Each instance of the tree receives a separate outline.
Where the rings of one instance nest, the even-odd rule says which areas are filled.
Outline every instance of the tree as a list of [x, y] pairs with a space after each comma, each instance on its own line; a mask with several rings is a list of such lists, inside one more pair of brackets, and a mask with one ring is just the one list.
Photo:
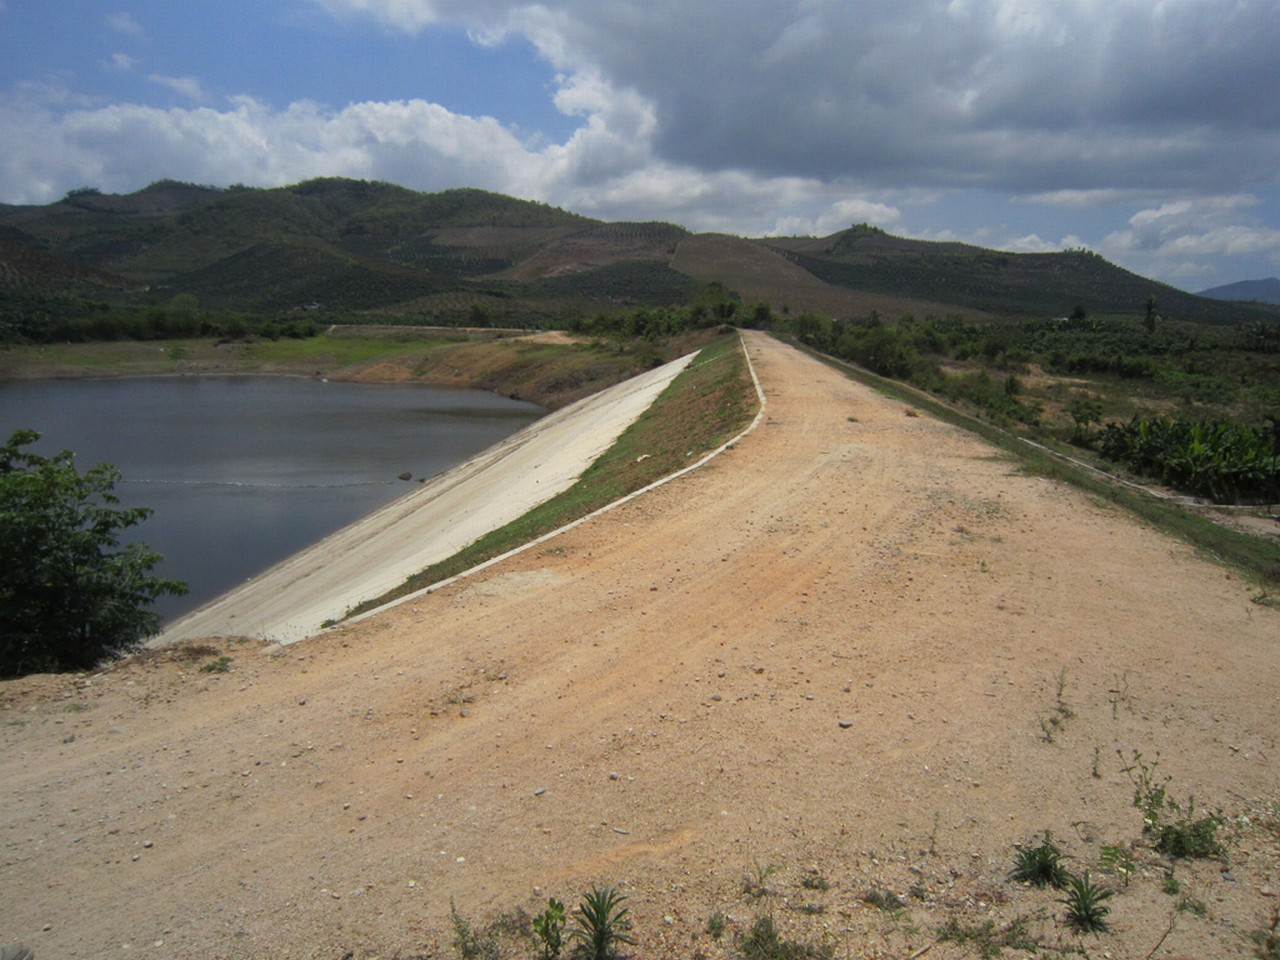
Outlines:
[[143, 507], [120, 509], [113, 489], [121, 474], [115, 467], [102, 463], [80, 475], [68, 450], [46, 458], [23, 449], [40, 438], [34, 430], [16, 430], [0, 452], [0, 677], [11, 677], [44, 670], [89, 669], [103, 658], [133, 650], [159, 629], [159, 614], [148, 608], [159, 595], [183, 595], [188, 588], [180, 581], [149, 576], [149, 572], [163, 557], [140, 542], [120, 546], [120, 532], [141, 523], [152, 511]]
[[1093, 423], [1101, 423], [1103, 411], [1103, 406], [1101, 400], [1095, 397], [1080, 397], [1070, 401], [1067, 410], [1076, 425], [1071, 440], [1072, 442], [1081, 445], [1087, 445], [1089, 438], [1089, 426]]
[[1149, 335], [1154, 333], [1158, 322], [1162, 319], [1158, 311], [1158, 305], [1155, 296], [1151, 295], [1147, 300], [1144, 319], [1144, 329]]

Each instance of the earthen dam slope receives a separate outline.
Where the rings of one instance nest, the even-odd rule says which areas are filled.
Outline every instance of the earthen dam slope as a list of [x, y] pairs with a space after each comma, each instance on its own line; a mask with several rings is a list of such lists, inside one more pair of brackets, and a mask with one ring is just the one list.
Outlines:
[[[827, 946], [838, 957], [975, 957], [979, 944], [941, 937], [940, 929], [1040, 937], [1041, 956], [1196, 957], [1249, 956], [1248, 933], [1269, 924], [1280, 883], [1280, 833], [1276, 825], [1280, 609], [1252, 601], [1257, 589], [1182, 545], [1058, 482], [1030, 475], [974, 437], [884, 398], [763, 334], [744, 334], [769, 403], [760, 427], [708, 465], [521, 555], [384, 613], [289, 646], [228, 643], [225, 674], [165, 652], [89, 676], [35, 677], [0, 684], [0, 940], [25, 940], [41, 958], [408, 958], [454, 956], [451, 905], [477, 928], [504, 912], [544, 910], [549, 895], [573, 904], [592, 883], [615, 885], [628, 898], [637, 958], [736, 957], [737, 939], [767, 912], [781, 936]], [[1144, 840], [1128, 774], [1136, 750], [1178, 799], [1225, 812], [1228, 853], [1219, 859], [1166, 862]], [[1047, 829], [1076, 870], [1113, 889], [1109, 935], [1081, 937], [1066, 927], [1060, 893], [1009, 882], [1015, 843], [1041, 842]], [[1127, 881], [1100, 866], [1103, 846], [1131, 849], [1136, 867]], [[507, 942], [502, 956], [534, 956], [535, 945]], [[1165, 892], [1170, 868], [1182, 893]], [[1184, 894], [1204, 908], [1178, 910]]]

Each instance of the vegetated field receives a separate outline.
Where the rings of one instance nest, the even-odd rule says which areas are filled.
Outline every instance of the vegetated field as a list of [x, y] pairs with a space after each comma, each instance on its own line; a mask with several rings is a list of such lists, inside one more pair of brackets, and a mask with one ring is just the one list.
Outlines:
[[[956, 316], [907, 316], [889, 322], [870, 316], [839, 323], [820, 316], [799, 317], [790, 326], [800, 341], [831, 355], [916, 386], [1017, 433], [1048, 444], [1063, 453], [1113, 471], [1132, 470], [1140, 482], [1170, 484], [1176, 493], [1256, 506], [1254, 519], [1233, 511], [1226, 518], [1280, 542], [1280, 531], [1265, 508], [1280, 497], [1280, 325], [1259, 321], [1237, 326], [1197, 324], [1131, 315], [1083, 316], [969, 323]], [[1139, 446], [1118, 443], [1120, 437], [1141, 438]]]
[[[528, 921], [555, 895], [571, 910], [594, 883], [626, 895], [635, 956], [660, 958], [774, 956], [894, 957], [1057, 956], [1249, 957], [1272, 934], [1280, 825], [1274, 715], [1280, 611], [1255, 586], [1125, 515], [1050, 479], [1028, 476], [991, 447], [901, 401], [887, 399], [778, 343], [750, 334], [751, 351], [769, 403], [760, 427], [708, 466], [516, 558], [368, 620], [285, 649], [214, 642], [80, 677], [35, 677], [0, 685], [0, 773], [11, 801], [0, 808], [7, 933], [50, 955], [82, 958], [129, 947], [178, 958], [232, 951], [261, 957], [419, 957], [457, 954], [455, 916], [505, 958], [536, 955]], [[1069, 872], [1111, 892], [1097, 937], [1073, 928], [1069, 893], [1009, 878], [1023, 849], [1040, 849], [1047, 835]], [[1209, 832], [1222, 851], [1176, 856], [1166, 826], [1185, 839]]]

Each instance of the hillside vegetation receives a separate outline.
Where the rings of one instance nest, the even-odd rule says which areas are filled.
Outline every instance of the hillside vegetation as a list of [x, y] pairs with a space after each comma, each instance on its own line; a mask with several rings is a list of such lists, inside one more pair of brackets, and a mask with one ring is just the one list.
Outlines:
[[1213, 323], [1241, 323], [1277, 315], [1264, 305], [1228, 303], [1193, 296], [1122, 270], [1092, 253], [1011, 254], [959, 244], [910, 241], [861, 224], [827, 237], [748, 239], [695, 234], [667, 223], [605, 223], [543, 204], [467, 188], [425, 194], [387, 183], [326, 178], [274, 189], [213, 188], [162, 180], [126, 197], [82, 189], [46, 206], [0, 206], [0, 323], [36, 339], [44, 320], [78, 316], [95, 309], [155, 309], [186, 293], [207, 309], [269, 314], [303, 309], [350, 320], [377, 309], [409, 321], [557, 325], [562, 314], [685, 303], [698, 286], [717, 280], [747, 302], [763, 299], [784, 315], [817, 311], [841, 318], [868, 312], [958, 313], [970, 319], [999, 316], [1065, 316], [1078, 306], [1091, 312], [1135, 312], [1154, 294], [1171, 319]]

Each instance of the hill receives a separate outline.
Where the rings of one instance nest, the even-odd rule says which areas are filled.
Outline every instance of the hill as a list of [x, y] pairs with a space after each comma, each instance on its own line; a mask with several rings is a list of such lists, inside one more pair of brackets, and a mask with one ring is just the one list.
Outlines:
[[123, 304], [162, 304], [178, 294], [192, 294], [204, 308], [278, 312], [307, 307], [348, 315], [370, 310], [412, 319], [471, 320], [512, 324], [553, 323], [567, 313], [687, 302], [701, 285], [718, 282], [745, 302], [763, 301], [786, 313], [819, 312], [842, 318], [867, 315], [1063, 316], [1080, 307], [1092, 313], [1141, 313], [1152, 295], [1169, 318], [1212, 323], [1242, 323], [1271, 316], [1253, 306], [1197, 297], [1130, 273], [1091, 253], [1013, 254], [953, 243], [932, 243], [897, 237], [863, 225], [826, 237], [751, 239], [692, 233], [667, 223], [605, 223], [543, 204], [473, 189], [421, 193], [388, 183], [326, 178], [274, 189], [218, 188], [162, 180], [125, 197], [81, 189], [47, 206], [0, 206], [0, 235], [5, 241], [0, 303], [18, 311], [34, 291], [81, 294], [86, 283]]
[[821, 280], [838, 287], [952, 304], [993, 314], [1066, 316], [1078, 305], [1091, 313], [1141, 314], [1149, 297], [1156, 296], [1161, 314], [1173, 319], [1213, 323], [1241, 323], [1253, 316], [1236, 306], [1207, 300], [1119, 268], [1093, 252], [1080, 251], [1046, 254], [1016, 254], [957, 243], [928, 242], [892, 236], [877, 228], [861, 225], [827, 237], [770, 239], [763, 241]]
[[1280, 279], [1272, 277], [1264, 279], [1241, 281], [1200, 291], [1199, 296], [1208, 298], [1233, 301], [1248, 301], [1280, 305]]

